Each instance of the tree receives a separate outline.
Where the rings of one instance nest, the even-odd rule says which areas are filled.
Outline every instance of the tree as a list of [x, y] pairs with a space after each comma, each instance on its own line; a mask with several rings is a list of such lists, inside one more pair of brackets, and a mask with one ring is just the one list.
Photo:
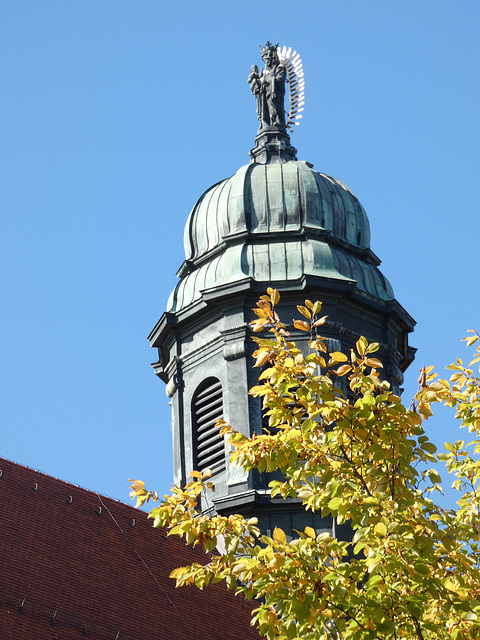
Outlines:
[[[272, 538], [261, 535], [255, 518], [209, 516], [198, 511], [199, 496], [213, 489], [209, 472], [195, 472], [185, 488], [176, 487], [150, 513], [154, 526], [168, 525], [170, 534], [185, 537], [187, 544], [202, 545], [209, 554], [205, 563], [176, 568], [171, 574], [178, 586], [193, 585], [201, 588], [224, 579], [228, 587], [256, 602], [252, 621], [269, 640], [397, 640], [404, 638], [420, 640], [469, 639], [480, 638], [480, 460], [480, 378], [473, 375], [473, 366], [480, 362], [480, 347], [467, 367], [459, 359], [448, 368], [454, 371], [449, 381], [439, 378], [430, 368], [422, 370], [419, 389], [411, 408], [407, 408], [380, 375], [382, 364], [374, 355], [380, 346], [361, 337], [350, 354], [328, 351], [326, 341], [317, 334], [326, 317], [319, 317], [322, 303], [307, 301], [297, 308], [303, 319], [292, 321], [296, 329], [309, 333], [309, 353], [305, 356], [296, 346], [275, 310], [281, 296], [272, 288], [259, 300], [252, 325], [257, 345], [255, 366], [264, 368], [251, 394], [261, 398], [270, 423], [268, 432], [248, 438], [223, 421], [221, 431], [233, 448], [231, 462], [260, 472], [281, 469], [284, 480], [270, 482], [272, 495], [300, 497], [305, 507], [351, 524], [352, 542], [344, 542], [308, 527], [291, 540], [277, 527]], [[424, 432], [423, 424], [431, 415], [434, 402], [454, 408], [456, 417], [470, 434], [470, 442], [445, 443], [445, 452], [439, 454]], [[434, 465], [444, 460], [461, 496], [457, 510], [442, 508], [432, 498], [441, 489], [441, 479]], [[159, 497], [137, 481], [131, 486], [138, 505]], [[480, 335], [472, 332], [466, 346], [476, 343]], [[273, 335], [263, 338], [266, 329]]]

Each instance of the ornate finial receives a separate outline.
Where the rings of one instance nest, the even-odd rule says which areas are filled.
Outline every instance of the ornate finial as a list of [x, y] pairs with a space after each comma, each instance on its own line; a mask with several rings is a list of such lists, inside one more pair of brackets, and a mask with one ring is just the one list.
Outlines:
[[[251, 66], [248, 78], [252, 93], [255, 97], [257, 102], [257, 115], [260, 124], [256, 139], [256, 147], [251, 151], [252, 161], [263, 163], [276, 162], [284, 162], [294, 159], [296, 151], [291, 145], [287, 130], [293, 131], [292, 125], [298, 124], [303, 108], [304, 87], [302, 63], [298, 54], [289, 48], [284, 47], [280, 49], [278, 43], [274, 45], [268, 41], [265, 46], [260, 46], [261, 56], [265, 66], [260, 72], [256, 65]], [[289, 91], [290, 113], [285, 113], [285, 82], [289, 82]]]

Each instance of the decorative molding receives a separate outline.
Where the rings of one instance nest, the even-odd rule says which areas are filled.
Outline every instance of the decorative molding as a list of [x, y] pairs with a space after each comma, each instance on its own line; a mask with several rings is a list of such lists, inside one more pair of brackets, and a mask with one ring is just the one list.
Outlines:
[[246, 348], [247, 326], [246, 324], [241, 324], [224, 330], [220, 332], [224, 343], [223, 352], [223, 356], [225, 360], [230, 361], [247, 356], [246, 355]]
[[225, 360], [230, 361], [243, 357], [246, 355], [245, 341], [238, 341], [240, 342], [231, 343], [224, 346], [223, 351], [223, 356]]
[[167, 365], [168, 371], [168, 381], [166, 387], [166, 393], [169, 398], [173, 397], [178, 389], [182, 387], [183, 381], [181, 366], [181, 362], [179, 358], [175, 356]]

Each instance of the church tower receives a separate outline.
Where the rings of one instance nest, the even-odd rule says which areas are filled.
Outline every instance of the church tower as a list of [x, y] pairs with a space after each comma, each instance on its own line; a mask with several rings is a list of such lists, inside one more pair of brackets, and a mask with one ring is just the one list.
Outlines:
[[[248, 79], [256, 101], [260, 125], [250, 162], [232, 176], [208, 188], [195, 204], [185, 225], [185, 260], [178, 272], [179, 280], [158, 323], [149, 336], [150, 345], [158, 349], [158, 360], [153, 366], [156, 374], [166, 385], [166, 391], [171, 400], [175, 484], [185, 485], [192, 470], [212, 470], [216, 490], [210, 503], [203, 506], [223, 514], [237, 512], [258, 517], [260, 529], [269, 534], [276, 525], [286, 531], [303, 530], [306, 525], [331, 531], [332, 521], [306, 511], [294, 500], [287, 502], [269, 496], [268, 483], [272, 478], [255, 472], [247, 474], [229, 464], [227, 449], [214, 424], [220, 416], [244, 434], [262, 433], [262, 414], [259, 400], [248, 396], [249, 389], [258, 382], [259, 369], [252, 369], [254, 348], [249, 324], [255, 317], [251, 309], [269, 286], [278, 289], [282, 298], [277, 308], [284, 323], [298, 315], [295, 307], [306, 299], [323, 301], [322, 313], [329, 316], [321, 331], [331, 351], [350, 350], [361, 335], [380, 344], [379, 358], [383, 361], [385, 376], [399, 392], [405, 370], [413, 360], [415, 350], [407, 343], [415, 322], [395, 299], [391, 285], [379, 269], [380, 261], [371, 250], [368, 218], [358, 199], [340, 180], [314, 170], [312, 163], [298, 160], [288, 134], [302, 106], [303, 78], [299, 56], [269, 43], [261, 49], [264, 66], [261, 72], [253, 65]], [[292, 338], [300, 348], [307, 338], [291, 327]], [[290, 112], [285, 115], [284, 98], [286, 85], [290, 92]]]

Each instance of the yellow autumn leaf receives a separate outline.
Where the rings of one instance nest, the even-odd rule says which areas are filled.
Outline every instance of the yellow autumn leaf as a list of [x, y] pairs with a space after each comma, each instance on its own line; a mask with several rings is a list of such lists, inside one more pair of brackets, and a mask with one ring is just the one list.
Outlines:
[[293, 323], [294, 327], [303, 331], [310, 331], [310, 324], [305, 321], [299, 320], [293, 320]]
[[323, 353], [327, 353], [328, 350], [324, 342], [318, 336], [313, 344], [314, 348]]
[[367, 341], [365, 337], [361, 336], [357, 341], [356, 343], [356, 347], [358, 352], [360, 356], [364, 356], [367, 345]]
[[375, 352], [379, 350], [379, 343], [376, 342], [368, 344], [366, 351], [367, 353], [371, 353]]
[[187, 572], [189, 568], [187, 567], [178, 567], [174, 569], [173, 569], [169, 575], [170, 579], [171, 578], [177, 579], [182, 577]]
[[338, 376], [342, 376], [351, 371], [351, 365], [347, 364], [340, 366], [336, 371], [336, 372]]
[[259, 353], [253, 366], [256, 367], [260, 367], [267, 362], [269, 355], [268, 349], [264, 351]]
[[253, 321], [249, 324], [251, 324], [253, 328], [252, 329], [253, 332], [258, 332], [262, 331], [265, 325], [268, 324], [268, 320], [264, 319], [258, 319], [260, 320]]
[[270, 297], [272, 304], [275, 305], [279, 303], [280, 297], [278, 290], [270, 288], [266, 289]]
[[328, 315], [327, 315], [320, 318], [313, 323], [313, 326], [316, 327], [323, 325], [328, 317]]
[[418, 412], [422, 415], [426, 417], [429, 417], [433, 415], [433, 413], [431, 409], [429, 404], [426, 404], [421, 402], [418, 406]]
[[379, 522], [375, 525], [374, 529], [378, 536], [385, 537], [387, 533], [387, 529], [384, 523], [383, 522]]
[[275, 527], [273, 534], [273, 539], [278, 542], [284, 544], [286, 543], [286, 536], [283, 530], [278, 527]]
[[244, 572], [247, 568], [247, 567], [246, 563], [242, 562], [240, 562], [234, 566], [232, 570], [232, 571], [234, 574], [238, 574]]
[[453, 592], [456, 592], [458, 589], [457, 585], [456, 585], [450, 577], [447, 577], [444, 582], [444, 586], [449, 590]]
[[383, 368], [383, 363], [382, 365], [381, 361], [376, 358], [369, 358], [365, 361], [368, 367], [369, 366], [375, 368]]
[[479, 337], [480, 336], [474, 335], [476, 336], [472, 336], [462, 339], [466, 341], [466, 346], [468, 347], [478, 341]]
[[307, 536], [315, 540], [316, 534], [315, 530], [311, 527], [307, 526], [308, 527], [305, 527], [304, 531]]
[[336, 351], [329, 354], [332, 362], [334, 363], [337, 362], [346, 362], [348, 359], [346, 355], [341, 352]]
[[297, 305], [297, 309], [302, 315], [308, 319], [311, 319], [312, 315], [310, 311], [304, 306], [300, 305]]
[[145, 488], [145, 484], [141, 481], [136, 480], [132, 479], [128, 479], [130, 480], [128, 481], [133, 483], [130, 487], [132, 490], [132, 492], [141, 492], [146, 490]]

